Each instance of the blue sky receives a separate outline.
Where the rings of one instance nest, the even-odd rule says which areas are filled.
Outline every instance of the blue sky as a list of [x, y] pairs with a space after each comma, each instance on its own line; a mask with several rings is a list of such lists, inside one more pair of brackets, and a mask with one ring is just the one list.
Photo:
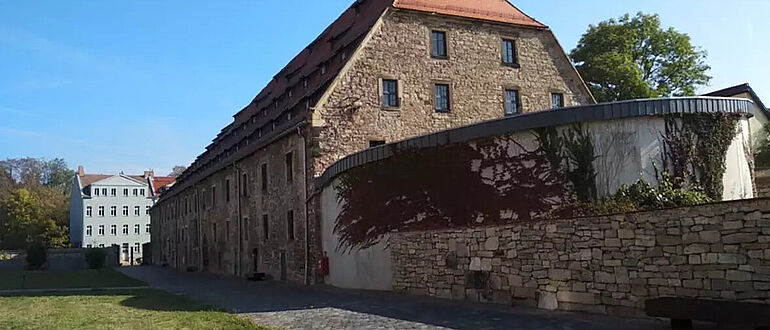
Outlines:
[[[152, 167], [158, 174], [167, 174], [173, 165], [188, 165], [232, 118], [290, 59], [310, 42], [350, 4], [352, 0], [285, 0], [281, 1], [251, 0], [212, 1], [146, 0], [121, 1], [113, 0], [0, 0], [0, 158], [19, 157], [65, 158], [71, 167], [84, 164], [87, 172], [138, 173]], [[691, 35], [693, 43], [708, 51], [713, 81], [703, 92], [745, 82], [750, 82], [766, 103], [770, 103], [770, 26], [767, 22], [770, 1], [758, 0], [657, 0], [635, 1], [599, 0], [570, 1], [515, 0], [514, 5], [552, 28], [565, 49], [572, 50], [588, 25], [629, 12], [659, 13], [664, 24]]]

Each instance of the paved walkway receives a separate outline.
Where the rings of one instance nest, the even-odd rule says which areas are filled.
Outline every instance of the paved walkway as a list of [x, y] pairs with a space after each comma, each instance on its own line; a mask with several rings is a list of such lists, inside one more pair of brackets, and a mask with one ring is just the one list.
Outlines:
[[253, 319], [259, 324], [276, 326], [292, 329], [441, 329], [445, 328], [464, 329], [641, 329], [668, 329], [668, 322], [646, 319], [627, 319], [580, 313], [556, 312], [496, 305], [461, 302], [427, 297], [419, 297], [379, 292], [344, 290], [321, 286], [308, 287], [278, 282], [249, 282], [240, 279], [199, 273], [183, 273], [156, 267], [133, 267], [118, 269], [124, 274], [146, 282], [152, 287], [176, 293], [181, 293], [200, 301]]

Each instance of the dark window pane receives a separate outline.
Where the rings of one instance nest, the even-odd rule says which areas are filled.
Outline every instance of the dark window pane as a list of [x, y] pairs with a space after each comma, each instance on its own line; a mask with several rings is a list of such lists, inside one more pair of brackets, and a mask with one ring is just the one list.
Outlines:
[[381, 140], [371, 140], [373, 141], [369, 141], [369, 147], [372, 148], [380, 146], [386, 144], [386, 142]]
[[389, 107], [398, 107], [398, 92], [397, 81], [393, 80], [383, 80], [383, 105]]
[[431, 36], [431, 55], [434, 57], [443, 58], [447, 58], [446, 36], [445, 32], [437, 31], [432, 31]]
[[552, 109], [555, 109], [564, 107], [564, 98], [563, 94], [559, 93], [553, 93], [551, 94], [552, 98]]
[[517, 90], [505, 90], [505, 115], [513, 115], [519, 113], [519, 96]]
[[515, 45], [514, 41], [510, 40], [503, 40], [502, 45], [502, 59], [503, 63], [508, 64], [515, 64], [517, 60], [515, 50]]
[[435, 84], [435, 110], [438, 112], [449, 112], [450, 108], [449, 93], [449, 86], [446, 84]]

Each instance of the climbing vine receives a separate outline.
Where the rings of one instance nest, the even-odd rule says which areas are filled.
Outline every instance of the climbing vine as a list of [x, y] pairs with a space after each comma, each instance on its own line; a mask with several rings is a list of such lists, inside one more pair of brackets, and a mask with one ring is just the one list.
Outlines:
[[726, 157], [727, 151], [733, 140], [737, 130], [738, 116], [724, 113], [703, 113], [699, 114], [693, 114], [671, 115], [666, 118], [666, 130], [661, 138], [664, 144], [667, 163], [667, 168], [672, 174], [674, 178], [681, 179], [676, 185], [689, 183], [699, 186], [703, 189], [704, 193], [714, 200], [721, 200], [724, 192], [723, 177], [726, 170]]

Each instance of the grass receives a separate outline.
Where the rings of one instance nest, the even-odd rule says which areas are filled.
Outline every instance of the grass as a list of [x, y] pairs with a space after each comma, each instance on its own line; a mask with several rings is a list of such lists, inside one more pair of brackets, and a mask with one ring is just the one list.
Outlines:
[[6, 329], [268, 329], [254, 325], [251, 321], [200, 305], [185, 297], [154, 290], [135, 290], [116, 293], [104, 291], [75, 294], [68, 293], [15, 296], [0, 296], [0, 329]]
[[127, 287], [146, 286], [146, 283], [131, 278], [111, 269], [102, 269], [98, 270], [60, 271], [0, 271], [0, 290], [19, 289], [42, 289], [65, 288], [94, 288], [117, 287]]

